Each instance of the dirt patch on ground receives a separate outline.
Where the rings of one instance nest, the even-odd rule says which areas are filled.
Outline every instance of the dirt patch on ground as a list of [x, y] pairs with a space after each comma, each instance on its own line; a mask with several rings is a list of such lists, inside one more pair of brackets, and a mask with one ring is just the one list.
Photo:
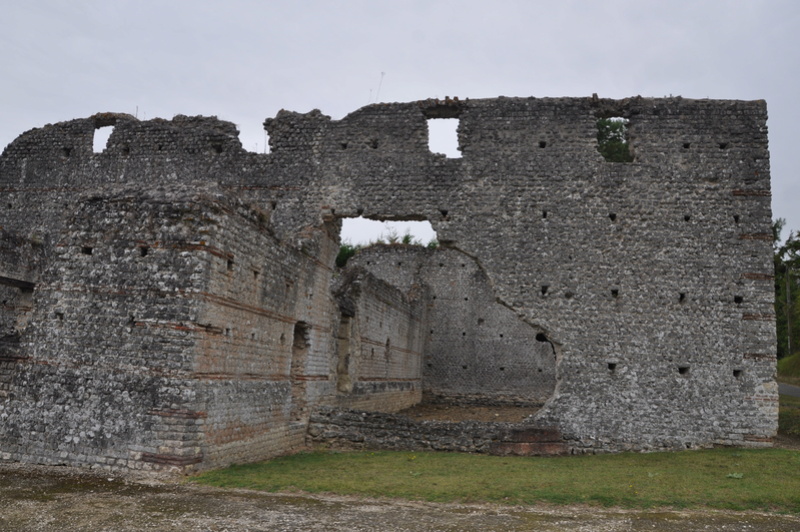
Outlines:
[[779, 433], [773, 440], [773, 444], [775, 448], [779, 448], [795, 450], [800, 450], [800, 438], [793, 438], [789, 436]]
[[431, 420], [452, 422], [469, 421], [520, 423], [537, 412], [540, 407], [532, 406], [528, 407], [504, 406], [484, 406], [456, 405], [441, 403], [421, 403], [398, 413], [414, 420], [421, 421]]

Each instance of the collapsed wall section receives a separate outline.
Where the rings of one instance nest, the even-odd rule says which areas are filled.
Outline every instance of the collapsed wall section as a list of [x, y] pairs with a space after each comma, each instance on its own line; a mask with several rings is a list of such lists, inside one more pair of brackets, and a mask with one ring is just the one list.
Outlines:
[[541, 330], [521, 319], [513, 310], [498, 302], [489, 279], [476, 260], [455, 249], [441, 248], [431, 249], [410, 245], [374, 245], [360, 251], [350, 262], [349, 268], [365, 268], [388, 283], [411, 293], [424, 289], [430, 292], [427, 308], [427, 320], [424, 325], [425, 342], [422, 372], [425, 401], [470, 404], [531, 406], [544, 404], [552, 395], [556, 380], [556, 351]]

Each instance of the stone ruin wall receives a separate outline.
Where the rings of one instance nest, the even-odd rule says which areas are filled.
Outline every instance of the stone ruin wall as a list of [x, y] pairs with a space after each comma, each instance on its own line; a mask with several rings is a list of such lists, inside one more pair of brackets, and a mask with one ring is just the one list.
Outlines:
[[410, 297], [390, 284], [382, 281], [361, 268], [351, 267], [336, 283], [341, 320], [338, 328], [336, 358], [337, 406], [353, 409], [393, 412], [413, 406], [421, 401], [423, 385], [421, 366], [425, 344], [424, 328], [430, 319], [427, 307], [430, 297], [425, 289]]
[[[10, 144], [0, 158], [2, 248], [0, 331], [0, 459], [28, 462], [85, 464], [113, 468], [204, 468], [276, 455], [301, 445], [310, 410], [321, 405], [397, 411], [426, 393], [453, 399], [547, 402], [533, 423], [557, 428], [573, 449], [602, 450], [680, 448], [715, 444], [764, 445], [776, 431], [775, 343], [771, 253], [769, 161], [765, 102], [633, 98], [629, 100], [501, 98], [369, 105], [336, 122], [316, 111], [304, 115], [284, 111], [266, 121], [272, 153], [263, 155], [243, 151], [234, 125], [211, 118], [139, 121], [127, 115], [104, 114], [29, 131]], [[429, 219], [443, 245], [440, 252], [417, 258], [416, 280], [365, 266], [337, 296], [335, 259], [340, 218], [362, 215], [374, 219]], [[608, 163], [597, 151], [595, 121], [600, 115], [629, 118], [633, 163]], [[461, 158], [451, 159], [428, 151], [426, 121], [440, 117], [458, 118]], [[497, 379], [527, 348], [544, 364], [549, 349], [554, 359], [534, 384]], [[104, 152], [91, 153], [95, 128], [115, 126]], [[475, 305], [457, 305], [450, 314], [444, 301], [475, 296]], [[484, 332], [507, 327], [513, 339], [492, 338]], [[481, 316], [491, 297], [502, 310]], [[384, 351], [383, 362], [371, 358], [373, 349]], [[461, 261], [465, 277], [453, 286]], [[489, 351], [507, 359], [480, 357]]]

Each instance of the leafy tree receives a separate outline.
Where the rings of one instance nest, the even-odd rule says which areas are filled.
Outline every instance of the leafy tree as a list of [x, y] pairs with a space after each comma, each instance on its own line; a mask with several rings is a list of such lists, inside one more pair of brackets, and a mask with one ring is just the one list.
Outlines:
[[608, 162], [630, 162], [634, 160], [629, 148], [627, 129], [628, 121], [621, 118], [600, 118], [597, 122], [597, 130], [598, 150]]
[[781, 358], [800, 351], [800, 287], [798, 280], [800, 276], [800, 234], [792, 231], [784, 244], [780, 245], [780, 233], [785, 224], [785, 220], [779, 219], [773, 223], [773, 240], [775, 272], [775, 300], [776, 324], [778, 339], [778, 357]]

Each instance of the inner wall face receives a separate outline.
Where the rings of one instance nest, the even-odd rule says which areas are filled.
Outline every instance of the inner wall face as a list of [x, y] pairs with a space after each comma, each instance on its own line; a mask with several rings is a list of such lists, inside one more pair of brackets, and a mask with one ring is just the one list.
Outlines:
[[431, 317], [428, 342], [423, 369], [425, 392], [436, 399], [472, 403], [529, 405], [541, 405], [552, 395], [556, 378], [556, 355], [552, 344], [544, 339], [540, 330], [521, 320], [512, 310], [498, 302], [487, 277], [474, 260], [455, 251], [444, 250], [434, 255], [421, 275], [429, 282], [436, 297], [431, 306]]
[[363, 267], [387, 283], [409, 291], [425, 287], [430, 293], [427, 303], [427, 322], [420, 324], [425, 341], [422, 369], [423, 389], [426, 401], [442, 401], [465, 404], [506, 405], [542, 405], [553, 393], [556, 377], [556, 355], [553, 347], [541, 330], [520, 319], [512, 310], [498, 302], [486, 275], [475, 260], [454, 249], [425, 249], [420, 246], [385, 245], [368, 248], [352, 259], [351, 267]]

